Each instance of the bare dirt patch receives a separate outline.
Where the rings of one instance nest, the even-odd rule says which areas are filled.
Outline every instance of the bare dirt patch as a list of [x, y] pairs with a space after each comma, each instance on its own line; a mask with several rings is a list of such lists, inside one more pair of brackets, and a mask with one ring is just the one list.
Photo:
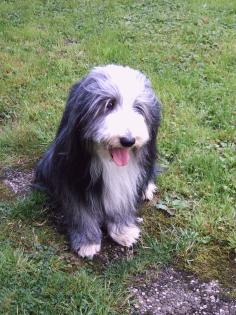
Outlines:
[[177, 271], [170, 267], [166, 267], [159, 272], [152, 270], [147, 271], [145, 274], [139, 275], [134, 279], [134, 284], [130, 287], [130, 291], [133, 296], [135, 301], [132, 307], [132, 314], [149, 315], [236, 315], [236, 301], [229, 298], [226, 291], [219, 285], [218, 281], [203, 282], [193, 275], [182, 271]]
[[19, 170], [11, 168], [12, 169], [6, 169], [1, 172], [0, 177], [0, 183], [1, 187], [2, 197], [1, 199], [9, 199], [6, 197], [14, 197], [14, 195], [18, 195], [23, 196], [30, 192], [31, 187], [31, 183], [33, 179], [34, 175], [34, 171], [32, 170]]
[[92, 262], [92, 263], [97, 265], [95, 266], [101, 266], [101, 269], [104, 269], [112, 263], [124, 260], [132, 260], [135, 255], [136, 255], [138, 250], [136, 246], [130, 247], [132, 248], [123, 247], [113, 241], [110, 237], [105, 234], [104, 233], [104, 237], [103, 237], [101, 250], [98, 255], [95, 256]]

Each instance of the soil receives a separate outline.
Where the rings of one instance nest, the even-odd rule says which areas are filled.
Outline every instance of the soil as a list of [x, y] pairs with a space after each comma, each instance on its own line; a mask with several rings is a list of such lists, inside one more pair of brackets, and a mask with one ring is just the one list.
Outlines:
[[[227, 290], [222, 288], [218, 282], [214, 280], [207, 282], [202, 281], [194, 275], [170, 267], [166, 267], [159, 271], [152, 269], [148, 270], [143, 274], [139, 274], [135, 276], [129, 289], [132, 298], [130, 302], [131, 306], [131, 315], [149, 315], [236, 315], [236, 300], [230, 299]], [[24, 196], [30, 192], [31, 184], [34, 174], [32, 170], [26, 170], [6, 169], [0, 175], [0, 199], [6, 200], [13, 199], [17, 196]], [[107, 236], [103, 242], [103, 246], [102, 250], [91, 263], [103, 269], [112, 262], [119, 260], [123, 258], [130, 259], [135, 255], [135, 249], [125, 249], [114, 243], [113, 243]]]
[[152, 270], [147, 271], [145, 274], [139, 275], [134, 279], [134, 284], [130, 287], [130, 291], [135, 301], [132, 307], [132, 315], [138, 314], [141, 315], [236, 315], [236, 301], [229, 298], [227, 291], [220, 286], [218, 282], [213, 280], [205, 283], [192, 274], [177, 270], [171, 267], [166, 267], [159, 272]]
[[[23, 196], [27, 194], [30, 190], [31, 188], [31, 184], [34, 174], [33, 170], [22, 170], [12, 169], [8, 168], [10, 169], [4, 169], [0, 174], [0, 188], [1, 188], [0, 192], [2, 192], [3, 196], [0, 195], [1, 199], [8, 199], [10, 199], [6, 197], [11, 197], [11, 200], [15, 195], [15, 197], [18, 195]], [[4, 197], [5, 194], [5, 198]]]

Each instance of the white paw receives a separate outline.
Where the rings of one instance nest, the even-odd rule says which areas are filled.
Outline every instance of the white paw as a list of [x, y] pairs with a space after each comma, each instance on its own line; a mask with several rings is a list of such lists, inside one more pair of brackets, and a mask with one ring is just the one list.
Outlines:
[[140, 230], [137, 226], [133, 224], [128, 226], [125, 226], [121, 227], [113, 224], [109, 226], [109, 233], [113, 240], [120, 244], [120, 245], [128, 247], [132, 246], [138, 239], [140, 235]]
[[146, 189], [145, 193], [143, 193], [143, 200], [146, 200], [151, 201], [153, 199], [155, 192], [156, 194], [157, 188], [156, 186], [153, 182], [149, 182], [149, 183]]
[[100, 251], [101, 245], [99, 244], [91, 244], [87, 245], [82, 245], [78, 251], [77, 254], [82, 257], [86, 257], [92, 259], [94, 255], [98, 253]]

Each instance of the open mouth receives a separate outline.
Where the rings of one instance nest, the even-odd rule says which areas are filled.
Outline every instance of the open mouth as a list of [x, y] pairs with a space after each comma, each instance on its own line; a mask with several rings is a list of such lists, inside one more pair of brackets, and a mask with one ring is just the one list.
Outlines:
[[124, 166], [128, 164], [129, 158], [129, 149], [127, 148], [110, 148], [109, 151], [113, 161], [114, 161], [117, 166]]

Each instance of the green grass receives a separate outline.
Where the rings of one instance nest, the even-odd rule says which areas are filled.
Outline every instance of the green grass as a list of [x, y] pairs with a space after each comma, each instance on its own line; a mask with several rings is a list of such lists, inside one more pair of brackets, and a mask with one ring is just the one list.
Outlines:
[[110, 1], [61, 1], [21, 1], [1, 1], [0, 6], [0, 90], [0, 168], [35, 162], [53, 138], [61, 115], [70, 85], [81, 78], [92, 67], [99, 64], [115, 63], [126, 64], [144, 71], [150, 78], [163, 104], [163, 118], [158, 141], [161, 164], [168, 167], [168, 171], [162, 174], [158, 180], [161, 202], [167, 207], [176, 209], [174, 216], [169, 217], [154, 207], [142, 209], [144, 219], [143, 238], [134, 257], [102, 267], [100, 261], [83, 262], [67, 252], [67, 246], [63, 237], [59, 235], [49, 223], [44, 223], [46, 214], [42, 197], [36, 194], [22, 200], [3, 201], [0, 206], [1, 227], [0, 232], [0, 308], [4, 314], [105, 314], [128, 313], [128, 294], [126, 287], [133, 275], [148, 268], [168, 262], [195, 272], [203, 278], [217, 278], [236, 295], [236, 286], [231, 275], [236, 273], [235, 258], [236, 254], [235, 163], [234, 123], [236, 91], [236, 47], [235, 43], [236, 25], [236, 1], [204, 0]]

